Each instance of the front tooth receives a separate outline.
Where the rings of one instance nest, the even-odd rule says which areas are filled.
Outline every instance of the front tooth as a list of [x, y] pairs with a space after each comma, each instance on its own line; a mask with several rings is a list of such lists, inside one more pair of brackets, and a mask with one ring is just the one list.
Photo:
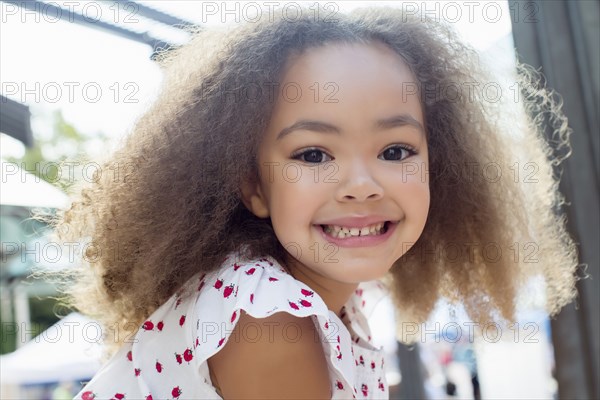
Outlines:
[[352, 236], [365, 236], [371, 234], [381, 234], [384, 226], [385, 222], [374, 225], [369, 226], [371, 227], [355, 228], [350, 228], [334, 225], [328, 225], [325, 229], [327, 233], [334, 237], [340, 238], [344, 238]]

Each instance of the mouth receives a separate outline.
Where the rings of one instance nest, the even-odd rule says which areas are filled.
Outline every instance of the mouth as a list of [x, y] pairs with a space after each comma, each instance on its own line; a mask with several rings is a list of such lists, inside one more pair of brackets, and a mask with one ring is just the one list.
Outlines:
[[356, 227], [347, 227], [335, 225], [318, 225], [322, 230], [325, 235], [339, 239], [343, 239], [356, 237], [375, 236], [381, 236], [388, 232], [392, 221], [386, 221], [360, 228]]

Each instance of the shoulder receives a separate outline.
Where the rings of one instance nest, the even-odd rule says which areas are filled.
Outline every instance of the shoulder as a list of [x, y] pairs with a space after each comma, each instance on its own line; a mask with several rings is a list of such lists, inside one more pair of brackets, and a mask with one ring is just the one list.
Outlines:
[[242, 311], [237, 324], [229, 340], [223, 349], [211, 357], [208, 361], [214, 386], [218, 386], [224, 398], [292, 398], [321, 399], [331, 397], [331, 386], [326, 357], [312, 318], [308, 317], [300, 317], [284, 312], [279, 312], [265, 318], [255, 318]]
[[[242, 313], [257, 319], [266, 318], [283, 312], [300, 318], [315, 315], [324, 320], [329, 318], [329, 311], [323, 300], [306, 285], [289, 274], [270, 257], [253, 260], [247, 260], [231, 257], [224, 262], [220, 269], [199, 278], [197, 282], [198, 294], [192, 305], [192, 339], [198, 349], [199, 360], [205, 360], [221, 349], [227, 342]], [[280, 315], [275, 318], [281, 320], [284, 316]], [[288, 327], [291, 333], [292, 327]]]
[[194, 309], [196, 330], [194, 335], [199, 361], [207, 360], [214, 387], [220, 387], [224, 398], [329, 398], [331, 385], [328, 369], [328, 362], [312, 315], [324, 320], [329, 318], [329, 311], [322, 299], [307, 286], [286, 272], [274, 259], [267, 257], [253, 260], [230, 257], [223, 264], [220, 269], [202, 277], [199, 283], [199, 292]]

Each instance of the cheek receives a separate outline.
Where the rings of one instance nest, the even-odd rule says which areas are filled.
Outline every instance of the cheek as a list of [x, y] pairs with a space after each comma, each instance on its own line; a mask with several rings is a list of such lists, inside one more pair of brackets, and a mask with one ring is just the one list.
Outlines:
[[282, 231], [292, 231], [295, 227], [307, 225], [311, 222], [314, 217], [319, 205], [326, 196], [325, 192], [327, 188], [323, 187], [323, 184], [315, 181], [314, 171], [309, 168], [301, 168], [297, 164], [291, 163], [279, 169], [270, 189], [270, 201], [273, 226]]
[[280, 168], [275, 170], [275, 176], [271, 190], [272, 194], [279, 197], [284, 202], [283, 207], [291, 208], [287, 205], [292, 203], [301, 204], [305, 202], [312, 203], [325, 194], [331, 185], [323, 184], [321, 176], [323, 172], [317, 167], [303, 166], [294, 162], [284, 163]]
[[428, 171], [426, 163], [420, 163], [420, 165], [415, 163], [414, 165], [409, 165], [406, 169], [407, 172], [396, 179], [397, 195], [401, 199], [402, 207], [409, 218], [419, 220], [423, 220], [423, 224], [427, 216], [430, 203], [430, 196]]

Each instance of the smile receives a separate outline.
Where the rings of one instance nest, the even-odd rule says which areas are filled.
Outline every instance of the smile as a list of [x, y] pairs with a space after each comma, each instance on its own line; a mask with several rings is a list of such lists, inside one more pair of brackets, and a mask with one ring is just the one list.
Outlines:
[[388, 221], [360, 228], [354, 227], [351, 228], [347, 227], [332, 225], [313, 225], [317, 229], [326, 241], [335, 245], [335, 246], [348, 248], [376, 246], [387, 241], [389, 237], [393, 234], [400, 221]]
[[372, 235], [379, 235], [386, 232], [390, 221], [387, 221], [360, 228], [352, 227], [346, 227], [335, 225], [321, 225], [325, 233], [330, 235], [335, 238], [360, 237]]

